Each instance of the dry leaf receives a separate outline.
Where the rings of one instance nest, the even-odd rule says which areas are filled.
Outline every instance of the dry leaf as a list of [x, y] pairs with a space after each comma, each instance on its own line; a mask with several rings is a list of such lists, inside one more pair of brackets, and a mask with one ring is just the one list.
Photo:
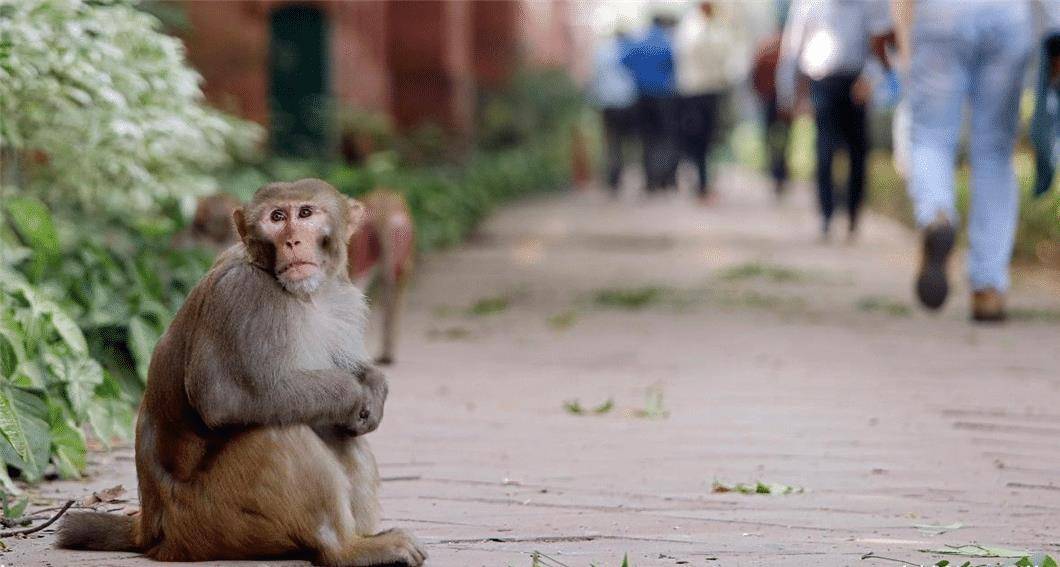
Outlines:
[[120, 484], [109, 488], [94, 492], [82, 500], [82, 506], [91, 507], [103, 503], [121, 501], [125, 493], [124, 486]]

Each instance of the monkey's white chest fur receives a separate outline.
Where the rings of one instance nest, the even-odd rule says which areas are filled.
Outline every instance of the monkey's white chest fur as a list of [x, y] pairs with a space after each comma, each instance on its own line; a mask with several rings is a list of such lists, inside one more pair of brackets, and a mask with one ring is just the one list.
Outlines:
[[367, 363], [369, 359], [365, 345], [365, 328], [367, 320], [367, 305], [363, 293], [353, 285], [337, 283], [315, 293], [300, 311], [300, 316], [292, 322], [292, 358], [296, 368], [311, 370], [340, 367], [351, 368]]

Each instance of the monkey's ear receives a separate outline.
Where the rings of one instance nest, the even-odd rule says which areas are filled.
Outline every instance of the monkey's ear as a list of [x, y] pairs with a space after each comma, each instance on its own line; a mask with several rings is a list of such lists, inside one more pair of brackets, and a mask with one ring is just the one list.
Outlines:
[[349, 208], [349, 214], [346, 239], [348, 241], [365, 220], [367, 212], [364, 204], [357, 200], [352, 198], [348, 198]]
[[236, 230], [241, 240], [245, 241], [248, 232], [248, 228], [247, 226], [243, 208], [242, 207], [234, 209], [232, 217]]

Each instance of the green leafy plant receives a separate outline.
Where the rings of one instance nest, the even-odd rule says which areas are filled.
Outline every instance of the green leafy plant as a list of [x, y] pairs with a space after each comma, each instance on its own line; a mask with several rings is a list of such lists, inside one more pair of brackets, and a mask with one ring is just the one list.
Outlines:
[[6, 471], [8, 467], [15, 469], [23, 479], [32, 482], [42, 478], [49, 464], [63, 478], [77, 478], [85, 465], [85, 440], [81, 426], [90, 423], [98, 438], [105, 443], [129, 433], [132, 417], [131, 405], [114, 380], [90, 354], [87, 341], [72, 317], [18, 274], [5, 269], [0, 269], [0, 435], [0, 456], [6, 467], [0, 467], [0, 479], [6, 492], [18, 492]]
[[75, 203], [85, 209], [151, 210], [161, 197], [174, 198], [214, 191], [216, 181], [209, 171], [227, 163], [233, 150], [250, 151], [262, 133], [255, 125], [229, 117], [204, 105], [199, 75], [185, 64], [183, 43], [161, 32], [158, 18], [136, 9], [132, 1], [27, 0], [3, 3], [0, 24], [0, 133], [7, 181], [51, 204]]

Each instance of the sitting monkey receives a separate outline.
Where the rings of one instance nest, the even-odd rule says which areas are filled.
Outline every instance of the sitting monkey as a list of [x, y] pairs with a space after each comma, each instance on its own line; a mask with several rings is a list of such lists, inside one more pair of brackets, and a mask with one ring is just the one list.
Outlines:
[[386, 377], [369, 365], [362, 338], [367, 306], [361, 292], [348, 280], [346, 243], [364, 215], [363, 207], [321, 180], [307, 179], [289, 183], [272, 183], [260, 188], [250, 204], [232, 214], [241, 242], [224, 252], [190, 295], [154, 351], [136, 429], [136, 460], [141, 506], [139, 515], [129, 516], [84, 511], [68, 514], [59, 530], [57, 546], [74, 549], [138, 551], [160, 561], [195, 561], [303, 556], [317, 564], [333, 566], [422, 565], [427, 555], [410, 534], [396, 529], [379, 532], [378, 474], [373, 454], [362, 436], [379, 426], [387, 393]]
[[379, 364], [391, 364], [394, 360], [395, 337], [403, 291], [414, 264], [415, 239], [414, 224], [405, 199], [400, 193], [385, 189], [376, 189], [361, 197], [366, 209], [366, 220], [353, 234], [348, 247], [348, 264], [350, 278], [357, 282], [360, 288], [367, 290], [373, 281], [378, 283], [383, 317], [382, 340], [382, 351], [376, 360]]

